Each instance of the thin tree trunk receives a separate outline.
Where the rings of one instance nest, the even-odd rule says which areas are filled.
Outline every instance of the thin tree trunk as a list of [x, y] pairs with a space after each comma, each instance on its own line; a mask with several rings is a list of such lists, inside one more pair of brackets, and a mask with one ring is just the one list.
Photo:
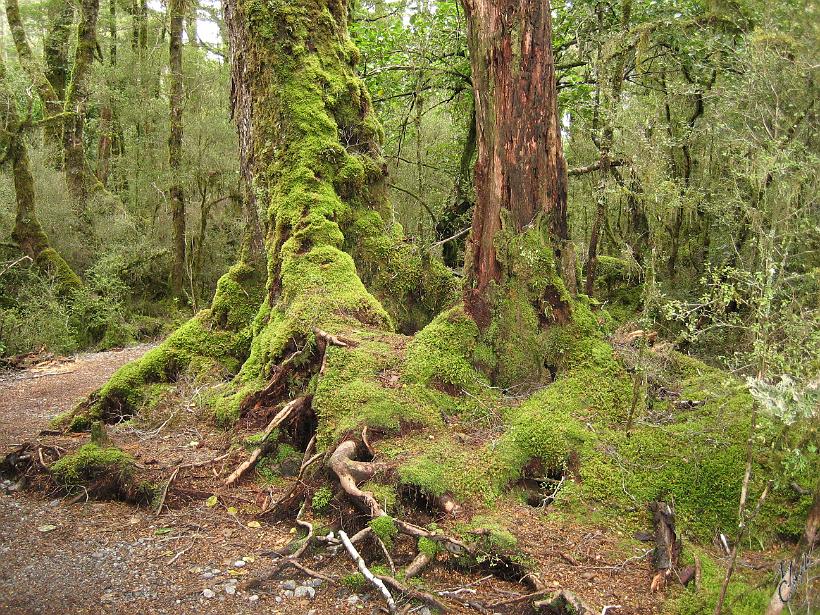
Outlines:
[[68, 82], [70, 69], [69, 60], [69, 45], [75, 13], [74, 3], [69, 0], [61, 0], [50, 3], [50, 25], [44, 41], [45, 74], [61, 102], [64, 100], [66, 87]]
[[113, 135], [113, 113], [109, 101], [100, 109], [100, 117], [96, 175], [98, 179], [103, 186], [107, 186], [110, 169]]
[[7, 83], [5, 64], [0, 58], [0, 108], [3, 112], [0, 118], [4, 143], [0, 141], [0, 150], [5, 150], [11, 164], [15, 194], [16, 210], [15, 223], [11, 236], [22, 252], [29, 257], [43, 270], [54, 277], [60, 292], [68, 292], [74, 288], [81, 286], [81, 281], [64, 259], [50, 246], [48, 238], [39, 221], [35, 207], [35, 188], [21, 123], [16, 111], [16, 102]]
[[188, 7], [187, 7], [185, 19], [185, 29], [188, 40], [188, 45], [192, 47], [198, 47], [199, 44], [197, 23], [199, 2], [196, 0], [191, 0]]
[[[602, 105], [603, 127], [602, 135], [599, 144], [599, 159], [600, 173], [597, 191], [596, 213], [592, 226], [587, 258], [587, 273], [585, 285], [585, 293], [589, 296], [593, 295], [597, 269], [597, 259], [600, 235], [601, 230], [606, 221], [607, 209], [607, 192], [611, 167], [611, 151], [614, 135], [613, 116], [620, 104], [623, 85], [626, 54], [626, 49], [622, 49], [618, 54], [611, 77], [610, 86], [606, 88], [601, 72], [602, 66], [598, 67], [599, 73], [598, 77], [599, 89], [607, 89]], [[621, 31], [625, 34], [629, 29], [632, 4], [631, 0], [623, 0], [622, 9]]]
[[[436, 225], [436, 240], [441, 241], [451, 237], [461, 230], [459, 226], [464, 223], [465, 216], [473, 206], [473, 202], [468, 196], [468, 189], [477, 142], [476, 119], [474, 106], [471, 111], [467, 137], [464, 144], [456, 177], [454, 182], [452, 195]], [[455, 269], [458, 265], [458, 258], [459, 246], [464, 244], [464, 240], [452, 240], [442, 244], [442, 257], [445, 265]]]
[[171, 292], [176, 297], [182, 297], [184, 280], [186, 243], [185, 238], [185, 205], [183, 188], [181, 182], [182, 147], [183, 131], [183, 109], [182, 40], [184, 16], [183, 7], [183, 0], [170, 0], [168, 7], [170, 18], [170, 27], [169, 34], [170, 98], [169, 169], [173, 180], [169, 190], [172, 216], [173, 240], [173, 261], [171, 279]]
[[117, 11], [116, 0], [109, 0], [109, 62], [111, 66], [116, 66], [117, 62], [117, 45], [118, 41], [117, 24]]
[[81, 16], [77, 31], [77, 43], [71, 81], [66, 92], [65, 110], [74, 113], [72, 118], [65, 122], [64, 140], [65, 154], [65, 174], [69, 192], [76, 204], [80, 215], [84, 216], [89, 194], [90, 179], [87, 175], [84, 142], [84, 125], [89, 93], [88, 84], [88, 77], [94, 58], [97, 45], [96, 31], [99, 8], [99, 0], [81, 0]]
[[[8, 21], [18, 58], [21, 66], [36, 90], [45, 108], [47, 115], [54, 117], [63, 111], [60, 98], [46, 76], [40, 63], [34, 56], [28, 41], [19, 10], [18, 0], [6, 0], [6, 17]], [[44, 130], [48, 145], [58, 146], [60, 141], [59, 125], [51, 124]]]

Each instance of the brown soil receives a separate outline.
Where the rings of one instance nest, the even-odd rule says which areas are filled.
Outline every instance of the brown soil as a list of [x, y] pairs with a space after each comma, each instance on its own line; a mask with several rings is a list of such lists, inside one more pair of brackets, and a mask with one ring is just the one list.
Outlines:
[[[108, 501], [86, 501], [82, 494], [59, 493], [46, 476], [33, 477], [33, 488], [0, 495], [0, 613], [311, 613], [372, 613], [385, 604], [370, 588], [352, 589], [340, 581], [356, 569], [343, 551], [335, 556], [319, 550], [303, 559], [304, 564], [340, 582], [321, 585], [312, 599], [287, 596], [280, 583], [287, 580], [302, 586], [309, 578], [291, 568], [252, 592], [236, 589], [238, 583], [271, 565], [271, 552], [285, 548], [295, 536], [292, 518], [276, 523], [253, 515], [287, 490], [290, 479], [276, 479], [271, 485], [252, 472], [234, 488], [223, 487], [224, 479], [248, 453], [230, 446], [230, 436], [214, 427], [198, 404], [203, 391], [193, 383], [183, 382], [158, 405], [143, 412], [137, 420], [108, 428], [112, 440], [138, 460], [140, 474], [163, 486], [180, 464], [203, 463], [180, 470], [169, 489], [161, 515], [149, 508]], [[646, 545], [625, 539], [604, 528], [582, 527], [552, 518], [549, 512], [522, 506], [504, 512], [516, 516], [521, 553], [539, 564], [540, 576], [548, 588], [572, 590], [600, 612], [605, 605], [621, 605], [607, 612], [619, 615], [662, 613], [662, 595], [648, 593], [651, 574]], [[147, 351], [148, 345], [118, 351], [83, 355], [0, 376], [0, 456], [26, 441], [38, 441], [72, 450], [89, 440], [87, 435], [38, 435], [52, 418], [104, 383], [117, 367]], [[462, 602], [476, 601], [486, 605], [509, 601], [528, 592], [522, 585], [489, 575], [486, 570], [467, 572], [436, 564], [422, 575], [425, 590], [432, 592], [449, 591], [443, 598], [453, 612], [477, 613]], [[526, 613], [525, 600], [491, 608], [489, 612]], [[363, 556], [376, 564], [377, 551], [364, 547]], [[412, 557], [413, 543], [396, 548]], [[206, 505], [211, 494], [219, 498], [216, 507]]]

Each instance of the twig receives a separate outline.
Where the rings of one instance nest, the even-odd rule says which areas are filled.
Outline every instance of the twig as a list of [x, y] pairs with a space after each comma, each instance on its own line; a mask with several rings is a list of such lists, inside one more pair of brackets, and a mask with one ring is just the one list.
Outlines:
[[385, 556], [390, 568], [392, 574], [395, 575], [396, 571], [395, 565], [386, 546], [378, 534], [374, 533], [373, 536], [380, 547]]
[[165, 485], [159, 502], [155, 510], [155, 515], [158, 516], [161, 514], [167, 495], [169, 489], [172, 482], [174, 481], [180, 470], [180, 467], [177, 467], [172, 473], [169, 478]]
[[364, 577], [379, 590], [387, 602], [389, 611], [392, 615], [396, 613], [396, 604], [390, 592], [382, 579], [375, 576], [367, 567], [363, 559], [350, 540], [348, 536], [343, 530], [339, 530], [339, 535], [346, 549], [353, 560]]
[[385, 575], [377, 575], [377, 578], [382, 581], [387, 585], [390, 585], [392, 589], [411, 598], [425, 603], [429, 606], [438, 610], [443, 613], [447, 611], [447, 606], [431, 594], [404, 586], [399, 581], [392, 577]]

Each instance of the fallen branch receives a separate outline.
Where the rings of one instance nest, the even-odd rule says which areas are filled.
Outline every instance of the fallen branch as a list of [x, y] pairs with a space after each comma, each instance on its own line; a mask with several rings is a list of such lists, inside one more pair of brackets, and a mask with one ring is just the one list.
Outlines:
[[180, 467], [177, 467], [172, 473], [166, 483], [159, 501], [155, 509], [155, 515], [158, 516], [161, 514], [167, 495], [169, 489], [171, 484], [175, 479], [180, 471]]
[[390, 592], [382, 579], [375, 576], [367, 567], [363, 559], [344, 531], [340, 529], [339, 535], [346, 549], [357, 566], [362, 575], [373, 585], [378, 589], [387, 602], [389, 613], [396, 614], [396, 604]]
[[392, 577], [385, 575], [377, 575], [377, 578], [389, 586], [395, 591], [408, 596], [412, 599], [422, 602], [433, 608], [437, 609], [441, 612], [446, 612], [448, 607], [431, 594], [404, 586], [399, 581]]

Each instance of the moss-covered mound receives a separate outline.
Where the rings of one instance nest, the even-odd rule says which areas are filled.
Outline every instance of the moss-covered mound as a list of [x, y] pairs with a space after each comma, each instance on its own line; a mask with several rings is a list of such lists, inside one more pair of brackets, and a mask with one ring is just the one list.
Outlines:
[[146, 483], [136, 483], [135, 478], [135, 461], [131, 456], [120, 449], [112, 446], [100, 446], [93, 443], [82, 445], [75, 453], [64, 456], [50, 466], [49, 470], [54, 481], [70, 494], [85, 493], [92, 497], [125, 499], [130, 501], [147, 502], [153, 497], [154, 490], [152, 486]]

